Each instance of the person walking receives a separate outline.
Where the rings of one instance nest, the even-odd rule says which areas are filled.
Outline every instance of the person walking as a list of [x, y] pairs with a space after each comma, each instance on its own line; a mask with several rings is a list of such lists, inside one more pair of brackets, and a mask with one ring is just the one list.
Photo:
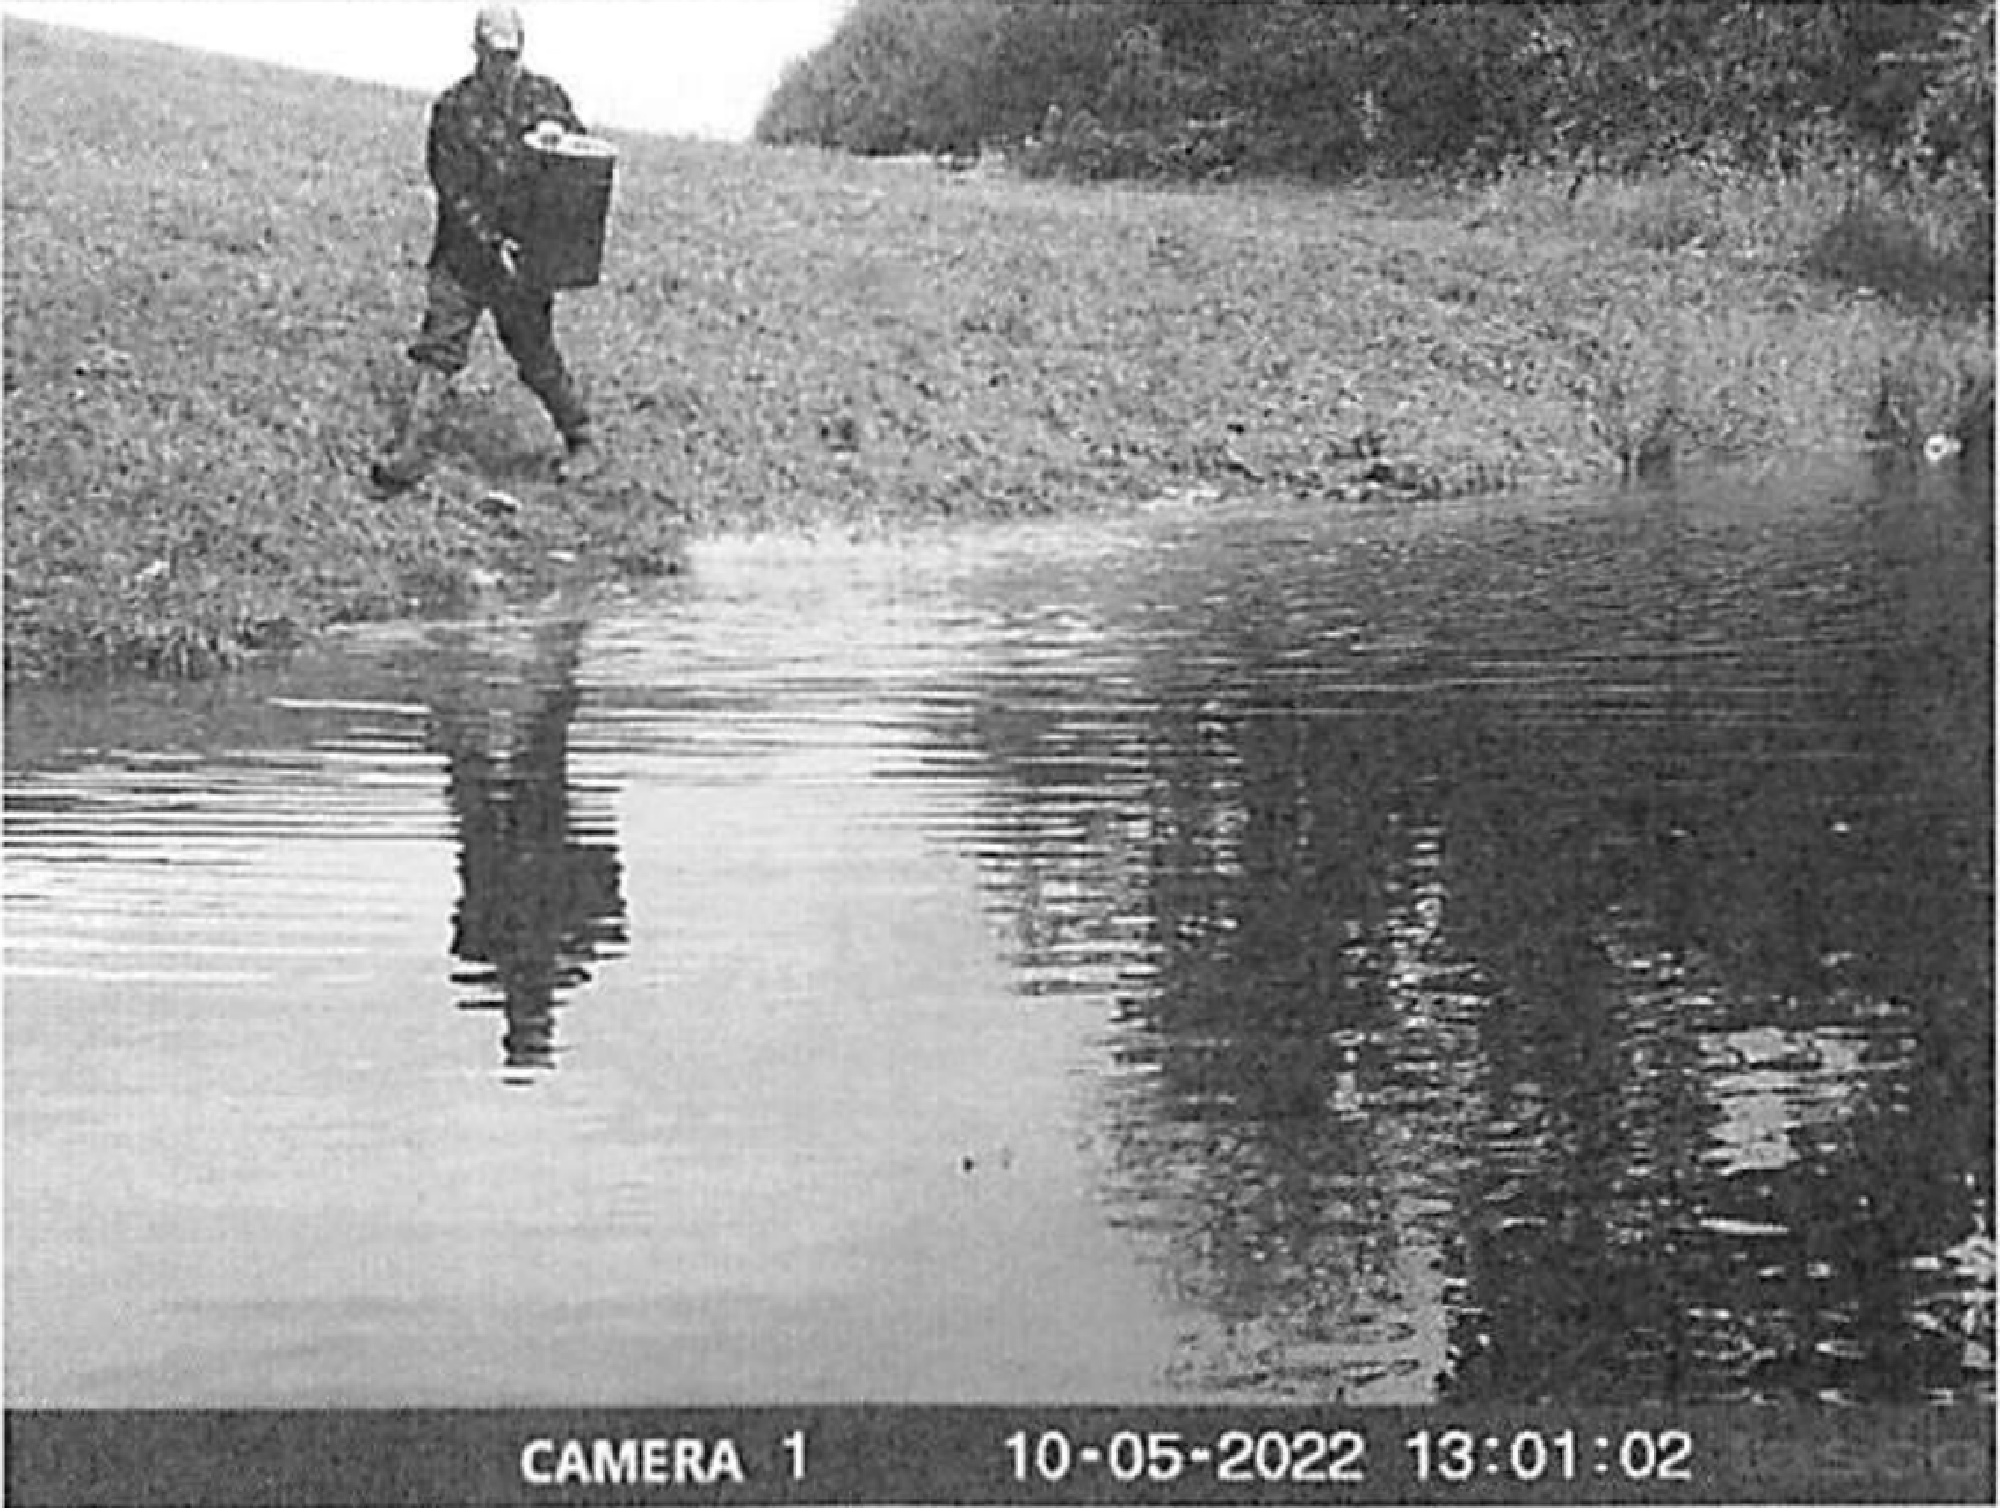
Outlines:
[[383, 491], [401, 491], [421, 480], [429, 466], [429, 436], [458, 373], [466, 366], [473, 334], [482, 315], [491, 310], [500, 339], [524, 384], [539, 398], [565, 443], [566, 455], [557, 474], [568, 481], [590, 476], [603, 465], [589, 413], [554, 341], [552, 291], [534, 285], [515, 232], [535, 149], [528, 138], [546, 142], [584, 129], [561, 85], [521, 67], [525, 27], [512, 4], [488, 4], [477, 13], [474, 26], [475, 69], [436, 100], [430, 115], [425, 161], [437, 198], [436, 228], [428, 263], [427, 304], [417, 339], [407, 349], [417, 369], [405, 414], [389, 446], [371, 465], [371, 479]]

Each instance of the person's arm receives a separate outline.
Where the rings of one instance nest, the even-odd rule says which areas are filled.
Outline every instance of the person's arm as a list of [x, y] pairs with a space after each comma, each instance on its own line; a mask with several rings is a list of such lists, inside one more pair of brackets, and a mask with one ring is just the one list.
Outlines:
[[498, 257], [506, 240], [497, 222], [497, 208], [482, 201], [483, 173], [478, 151], [470, 135], [456, 119], [454, 111], [443, 101], [433, 108], [427, 144], [427, 169], [434, 187], [447, 213], [464, 227], [474, 240]]
[[586, 134], [587, 129], [576, 113], [566, 91], [552, 80], [544, 79], [536, 102], [538, 111], [538, 129], [543, 122], [555, 121], [566, 131], [579, 134]]

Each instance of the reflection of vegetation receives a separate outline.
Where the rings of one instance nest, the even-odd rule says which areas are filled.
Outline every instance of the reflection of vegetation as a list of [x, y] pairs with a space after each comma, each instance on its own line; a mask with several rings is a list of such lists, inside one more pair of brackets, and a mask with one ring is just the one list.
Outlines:
[[[1257, 583], [1211, 583], [1196, 623], [1141, 629], [1159, 647], [1114, 719], [1100, 701], [1040, 695], [977, 721], [1005, 794], [1004, 842], [987, 848], [1034, 972], [1117, 1000], [1114, 1210], [1151, 1245], [1200, 1318], [1182, 1367], [1196, 1387], [1383, 1397], [1599, 1401], [1841, 1393], [1881, 1400], [1979, 1386], [1990, 1338], [1966, 1340], [1912, 1278], [1967, 1237], [1991, 1191], [1990, 939], [1988, 643], [1964, 607], [1981, 603], [1991, 537], [1977, 512], [1912, 524], [1913, 511], [1862, 505], [1836, 525], [1690, 524], [1682, 557], [1657, 537], [1608, 543], [1578, 532], [1661, 529], [1662, 512], [1560, 527], [1571, 554], [1548, 579], [1550, 537], [1479, 543], [1481, 581], [1441, 608], [1434, 593], [1467, 543], [1436, 541], [1437, 561], [1372, 560], [1327, 580], [1261, 562]], [[1313, 616], [1270, 610], [1317, 594], [1330, 605], [1368, 596], [1380, 653], [1303, 652]], [[1658, 568], [1658, 581], [1605, 581], [1605, 560]], [[1098, 817], [1079, 821], [1095, 752]], [[1144, 593], [1185, 615], [1187, 595]]]
[[[454, 978], [470, 989], [464, 1007], [505, 1013], [504, 1063], [511, 1072], [553, 1068], [557, 1048], [555, 1006], [559, 997], [589, 980], [588, 962], [626, 937], [619, 864], [614, 846], [582, 838], [568, 766], [569, 731], [579, 698], [574, 681], [581, 625], [557, 621], [537, 629], [533, 662], [497, 685], [466, 675], [437, 706], [432, 741], [448, 760], [450, 800], [458, 831], [462, 893], [454, 923], [452, 953], [470, 968]], [[506, 698], [526, 694], [525, 710], [507, 707]]]

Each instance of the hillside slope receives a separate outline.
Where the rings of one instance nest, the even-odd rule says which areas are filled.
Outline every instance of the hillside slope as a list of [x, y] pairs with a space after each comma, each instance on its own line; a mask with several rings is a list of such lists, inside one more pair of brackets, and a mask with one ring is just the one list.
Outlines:
[[[6, 650], [10, 678], [115, 666], [191, 672], [334, 622], [450, 601], [480, 576], [534, 581], [556, 556], [615, 570], [658, 570], [685, 529], [874, 529], [959, 515], [1101, 507], [1192, 484], [1287, 489], [1320, 501], [1384, 491], [1412, 496], [1607, 473], [1661, 452], [1855, 444], [1879, 407], [1885, 360], [1936, 347], [1947, 369], [1991, 335], [1830, 295], [1772, 267], [1515, 232], [1443, 199], [1275, 187], [1198, 191], [1086, 189], [799, 151], [624, 138], [604, 285], [561, 298], [557, 325], [617, 457], [606, 483], [572, 499], [541, 483], [555, 437], [487, 335], [455, 399], [436, 481], [401, 500], [373, 500], [357, 479], [389, 425], [416, 316], [433, 209], [421, 168], [424, 97], [9, 21], [5, 35]], [[520, 501], [502, 520], [480, 506], [489, 488]]]

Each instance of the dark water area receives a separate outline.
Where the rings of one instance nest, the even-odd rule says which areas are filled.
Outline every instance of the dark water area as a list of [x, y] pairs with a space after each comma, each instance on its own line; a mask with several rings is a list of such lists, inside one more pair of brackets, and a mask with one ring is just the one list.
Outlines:
[[362, 632], [276, 668], [198, 688], [17, 696], [6, 715], [7, 1393], [11, 1403], [1269, 1399], [1399, 1403], [1991, 1400], [1994, 1377], [1991, 492], [1828, 464], [1630, 492], [1386, 509], [1184, 502], [1125, 519], [1015, 526], [879, 547], [718, 544], [656, 598], [557, 598], [534, 613]]

